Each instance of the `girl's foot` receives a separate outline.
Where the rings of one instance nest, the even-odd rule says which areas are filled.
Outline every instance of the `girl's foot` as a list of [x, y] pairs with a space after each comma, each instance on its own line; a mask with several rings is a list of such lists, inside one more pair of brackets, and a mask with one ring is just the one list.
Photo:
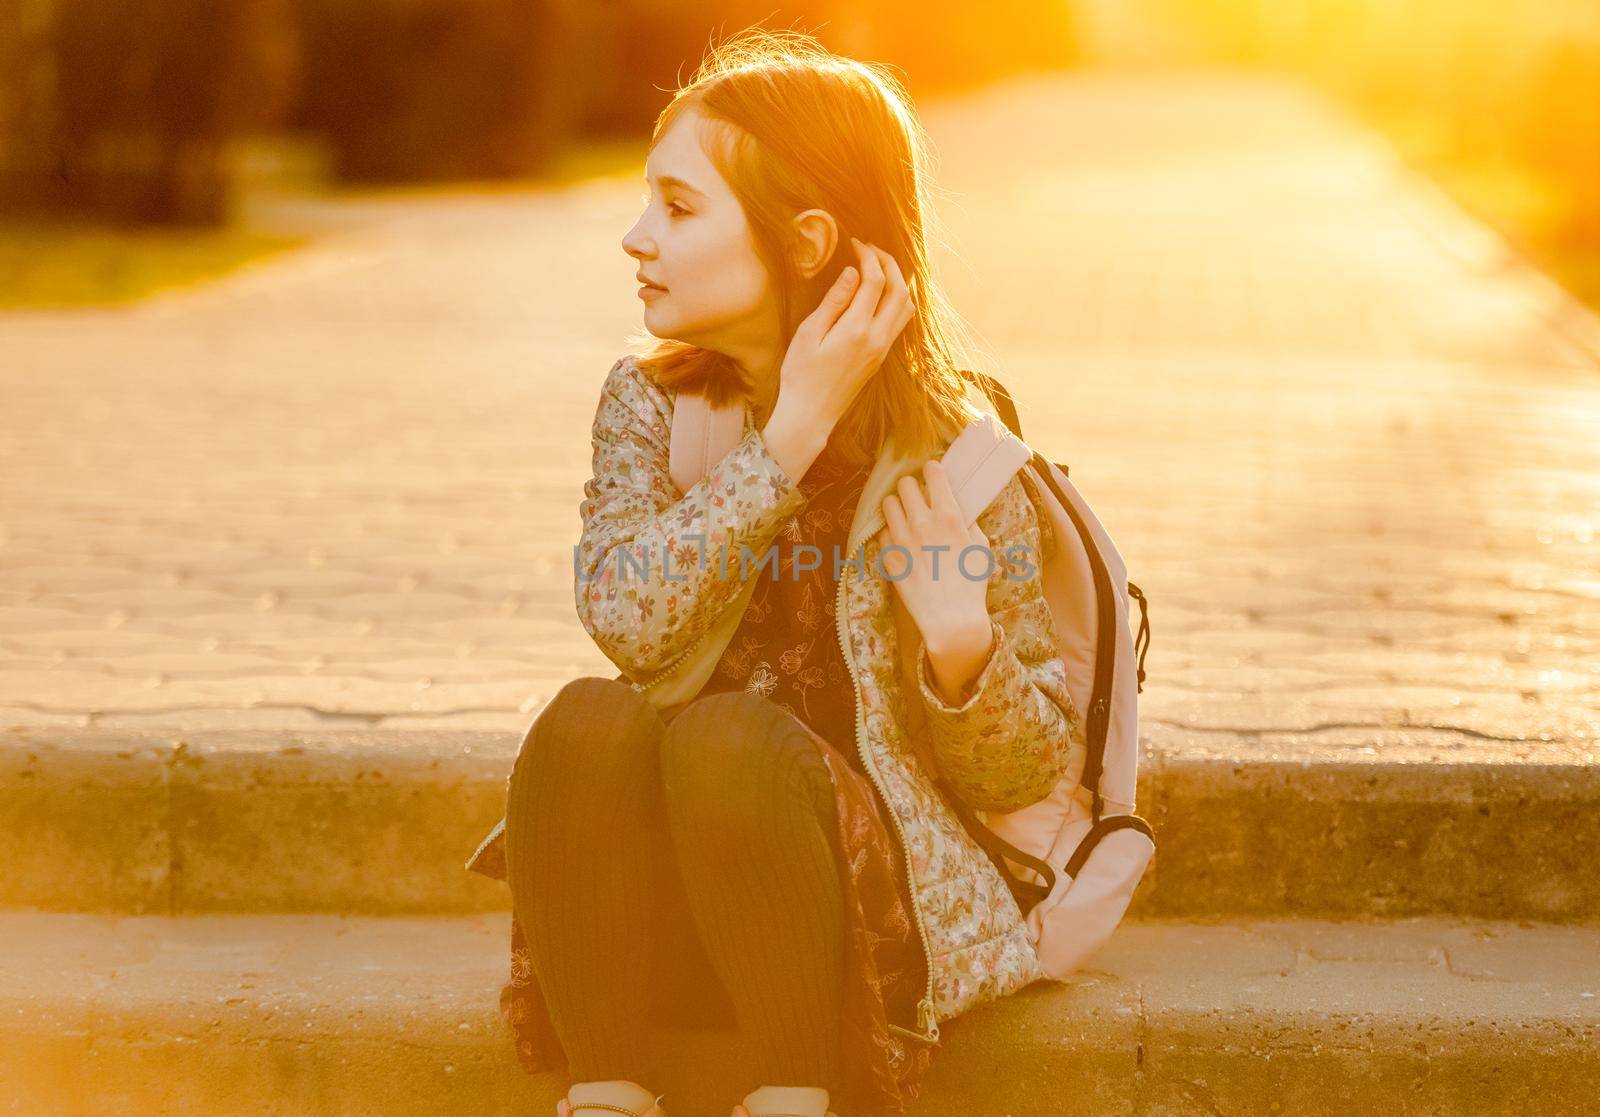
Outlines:
[[557, 1103], [557, 1117], [607, 1117], [613, 1113], [627, 1117], [667, 1117], [660, 1104], [660, 1097], [652, 1094], [640, 1084], [627, 1080], [600, 1081], [572, 1083], [565, 1098]]

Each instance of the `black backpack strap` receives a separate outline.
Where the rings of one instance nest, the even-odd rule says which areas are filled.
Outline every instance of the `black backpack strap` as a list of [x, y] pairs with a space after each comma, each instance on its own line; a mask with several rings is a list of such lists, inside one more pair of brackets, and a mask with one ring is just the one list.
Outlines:
[[[991, 860], [1024, 913], [1048, 896], [1056, 883], [1056, 870], [1044, 861], [1006, 842], [975, 817], [971, 809], [942, 778], [934, 777], [935, 784], [969, 834]], [[1103, 769], [1107, 714], [1106, 692], [1110, 687], [1102, 685], [1089, 713], [1098, 731], [1091, 734], [1081, 784], [1090, 788], [1093, 798], [1091, 827], [1063, 870], [1070, 877], [1075, 877], [1095, 845], [1107, 834], [1123, 828], [1134, 828], [1153, 838], [1150, 823], [1136, 815], [1101, 816], [1102, 800], [1099, 786]], [[995, 405], [1006, 425], [1018, 439], [1022, 438], [1019, 419], [1010, 393], [995, 378], [973, 370], [962, 370], [962, 374], [981, 388]], [[1085, 524], [1048, 472], [1047, 462], [1035, 453], [1033, 465], [1072, 519], [1103, 579], [1104, 569], [1097, 561], [1098, 551]], [[1141, 622], [1136, 640], [1138, 692], [1142, 692], [1144, 655], [1150, 645], [1146, 595], [1131, 581], [1127, 583], [1129, 595], [1140, 602]], [[1032, 869], [1045, 881], [1044, 885], [1017, 879], [1006, 863], [1006, 859]], [[1068, 467], [1055, 462], [1065, 476]], [[1107, 640], [1102, 625], [1101, 644]]]
[[[1127, 584], [1129, 594], [1138, 601], [1140, 609], [1140, 625], [1135, 638], [1135, 649], [1137, 653], [1137, 684], [1136, 693], [1142, 693], [1142, 684], [1145, 679], [1144, 660], [1150, 644], [1150, 628], [1148, 620], [1147, 600], [1142, 590], [1130, 580]], [[1139, 646], [1142, 639], [1143, 647]]]
[[[1048, 863], [1021, 850], [1002, 839], [977, 818], [962, 798], [941, 778], [935, 777], [935, 784], [964, 827], [993, 863], [1024, 913], [1048, 896], [1055, 883], [1057, 873]], [[1006, 857], [1040, 874], [1046, 883], [1042, 885], [1018, 879], [1005, 862]]]
[[1023, 438], [1020, 423], [1014, 402], [1010, 394], [998, 380], [984, 373], [973, 370], [961, 370], [962, 375], [979, 386], [994, 404], [1006, 426], [1019, 439]]
[[[935, 777], [935, 785], [955, 812], [962, 824], [995, 866], [1024, 915], [1050, 894], [1056, 883], [1057, 871], [1047, 863], [1008, 843], [979, 821], [967, 805], [942, 778]], [[1137, 815], [1109, 815], [1096, 818], [1061, 871], [1075, 879], [1094, 849], [1105, 836], [1122, 829], [1135, 829], [1154, 841], [1153, 828], [1147, 820]], [[1006, 857], [1040, 874], [1045, 881], [1044, 885], [1018, 879], [1006, 863]]]
[[1064, 869], [1069, 877], [1076, 878], [1093, 850], [1106, 835], [1122, 829], [1134, 829], [1154, 841], [1153, 830], [1148, 821], [1138, 815], [1108, 815], [1098, 819], [1080, 841]]

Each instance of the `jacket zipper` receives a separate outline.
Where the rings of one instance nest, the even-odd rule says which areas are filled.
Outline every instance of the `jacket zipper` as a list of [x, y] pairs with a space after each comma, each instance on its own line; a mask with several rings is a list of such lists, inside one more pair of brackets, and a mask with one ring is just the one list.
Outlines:
[[[932, 954], [911, 868], [911, 856], [900, 818], [890, 805], [878, 771], [864, 746], [864, 719], [859, 700], [859, 678], [846, 636], [845, 619], [845, 588], [849, 575], [847, 566], [839, 580], [836, 605], [836, 632], [854, 687], [852, 698], [856, 711], [856, 748], [894, 825], [903, 851], [913, 913], [923, 948], [927, 972], [927, 986], [925, 996], [918, 1004], [918, 1026], [924, 1030], [919, 1032], [891, 1023], [887, 1025], [891, 1030], [927, 1043], [937, 1042], [940, 1034], [934, 1003], [934, 990]], [[866, 542], [882, 523], [882, 517], [878, 516], [864, 535], [860, 547], [864, 555]]]
[[[856, 742], [857, 750], [896, 830], [903, 853], [914, 918], [923, 948], [927, 974], [926, 996], [918, 1003], [918, 1032], [889, 1022], [891, 1030], [927, 1043], [938, 1042], [940, 1034], [935, 1008], [932, 953], [912, 871], [909, 848], [900, 818], [888, 803], [887, 796], [876, 767], [864, 746], [864, 720], [859, 701], [859, 678], [844, 628], [846, 571], [840, 578], [836, 604], [836, 633], [853, 685], [852, 702], [856, 709]], [[644, 681], [631, 681], [630, 685], [638, 692], [643, 692], [658, 684], [688, 659], [709, 634], [709, 628], [675, 659]], [[879, 514], [864, 534], [859, 548], [864, 552], [866, 542], [884, 520]]]

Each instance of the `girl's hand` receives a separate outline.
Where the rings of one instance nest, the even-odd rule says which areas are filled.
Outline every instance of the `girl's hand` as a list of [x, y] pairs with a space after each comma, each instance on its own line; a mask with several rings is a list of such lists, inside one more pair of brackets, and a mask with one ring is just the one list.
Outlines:
[[[887, 536], [882, 545], [897, 544], [910, 552], [909, 557], [901, 552], [880, 553], [880, 563], [921, 632], [936, 669], [942, 658], [952, 664], [977, 656], [978, 666], [986, 659], [991, 637], [987, 600], [988, 578], [999, 558], [989, 552], [989, 541], [976, 523], [966, 523], [942, 462], [931, 458], [923, 468], [927, 495], [915, 476], [908, 473], [882, 502]], [[967, 547], [982, 547], [960, 562], [961, 552]]]
[[851, 237], [861, 267], [845, 268], [814, 311], [797, 328], [780, 368], [777, 402], [827, 424], [830, 431], [875, 373], [913, 314], [908, 288], [898, 264], [890, 254]]

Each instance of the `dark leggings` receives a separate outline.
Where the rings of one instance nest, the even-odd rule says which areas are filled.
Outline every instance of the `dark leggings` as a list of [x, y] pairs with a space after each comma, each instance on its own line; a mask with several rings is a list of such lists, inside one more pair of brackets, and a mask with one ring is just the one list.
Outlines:
[[803, 725], [763, 696], [735, 691], [701, 696], [666, 722], [641, 694], [619, 680], [584, 676], [563, 686], [526, 733], [509, 782], [505, 829], [508, 884], [532, 954], [533, 969], [576, 1081], [631, 1079], [649, 1087], [660, 1076], [647, 1040], [650, 1022], [709, 1027], [737, 1025], [753, 1045], [752, 1085], [818, 1086], [837, 1091], [844, 938], [842, 889], [836, 860], [837, 818], [830, 774]]

